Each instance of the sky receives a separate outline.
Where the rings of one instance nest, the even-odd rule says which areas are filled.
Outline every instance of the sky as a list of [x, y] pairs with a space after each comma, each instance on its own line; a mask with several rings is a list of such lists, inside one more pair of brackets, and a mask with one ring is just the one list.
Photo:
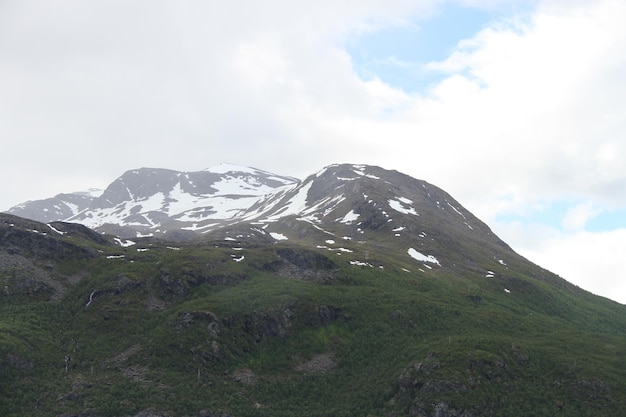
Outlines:
[[0, 211], [19, 203], [90, 188], [104, 188], [127, 170], [149, 166], [193, 172], [226, 162], [303, 178], [332, 163], [362, 163], [397, 170], [441, 187], [486, 223], [518, 253], [587, 290], [626, 304], [626, 19], [626, 1], [617, 0], [320, 0], [313, 2], [279, 0], [218, 2], [179, 0], [0, 0], [0, 175], [2, 179]]

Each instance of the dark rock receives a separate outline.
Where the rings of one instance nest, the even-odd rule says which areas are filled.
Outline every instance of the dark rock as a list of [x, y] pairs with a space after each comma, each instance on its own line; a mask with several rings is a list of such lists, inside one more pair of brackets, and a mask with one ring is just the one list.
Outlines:
[[573, 385], [573, 390], [576, 394], [578, 398], [582, 399], [586, 403], [596, 408], [600, 409], [600, 408], [614, 404], [614, 400], [608, 387], [603, 381], [582, 379], [574, 382]]
[[251, 316], [245, 316], [243, 326], [245, 331], [253, 336], [256, 343], [260, 343], [273, 337], [278, 337], [285, 338], [288, 330], [291, 326], [291, 319], [294, 313], [290, 307], [285, 307], [281, 309], [265, 312], [259, 312], [255, 311]]
[[329, 352], [330, 353], [326, 353], [313, 356], [311, 359], [303, 363], [299, 364], [294, 367], [295, 370], [307, 373], [320, 374], [327, 373], [333, 370], [336, 365], [333, 354]]
[[[17, 254], [41, 260], [78, 259], [87, 259], [99, 256], [97, 250], [84, 245], [80, 245], [66, 240], [59, 234], [44, 224], [5, 214], [0, 214], [0, 251], [4, 251], [10, 254]], [[89, 229], [76, 224], [78, 228], [86, 229], [85, 233], [89, 233]]]
[[71, 223], [57, 221], [49, 223], [52, 227], [60, 232], [65, 233], [72, 237], [79, 238], [104, 246], [112, 246], [113, 244], [107, 237], [78, 223]]
[[257, 377], [250, 369], [239, 369], [234, 371], [232, 375], [232, 379], [236, 382], [246, 385], [254, 385], [258, 382]]
[[159, 272], [157, 282], [164, 295], [187, 296], [192, 289], [204, 284], [215, 285], [226, 285], [228, 286], [235, 285], [247, 279], [248, 275], [241, 273], [233, 273], [227, 274], [219, 273], [215, 273], [207, 266], [199, 266], [195, 268], [186, 267], [173, 272], [168, 268], [162, 268]]
[[316, 252], [310, 250], [304, 249], [285, 248], [276, 250], [277, 255], [281, 258], [301, 269], [320, 270], [331, 270], [336, 267], [333, 261], [326, 257]]
[[341, 315], [341, 310], [338, 308], [331, 305], [318, 305], [314, 307], [314, 310], [308, 316], [307, 321], [309, 325], [313, 327], [322, 326], [327, 326], [339, 319]]

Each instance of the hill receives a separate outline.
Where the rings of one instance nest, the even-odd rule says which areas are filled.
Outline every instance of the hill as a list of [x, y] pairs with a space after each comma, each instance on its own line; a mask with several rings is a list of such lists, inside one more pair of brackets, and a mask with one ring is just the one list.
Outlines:
[[6, 416], [444, 416], [602, 416], [626, 414], [626, 307], [586, 292], [519, 256], [484, 224], [441, 189], [397, 172], [369, 166], [338, 165], [328, 167], [304, 180], [279, 185], [215, 226], [199, 222], [191, 237], [167, 239], [174, 229], [145, 238], [146, 230], [136, 230], [124, 236], [104, 235], [81, 225], [64, 222], [41, 223], [6, 214], [0, 215], [0, 406]]

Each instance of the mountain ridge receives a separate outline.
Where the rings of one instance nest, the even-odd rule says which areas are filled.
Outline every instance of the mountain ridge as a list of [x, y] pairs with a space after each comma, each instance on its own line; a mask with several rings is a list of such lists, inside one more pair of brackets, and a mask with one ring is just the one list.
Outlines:
[[[139, 238], [154, 237], [175, 241], [200, 239], [244, 237], [265, 242], [286, 241], [340, 253], [344, 249], [341, 242], [359, 242], [361, 258], [349, 260], [357, 264], [373, 264], [364, 260], [366, 253], [384, 249], [402, 253], [411, 263], [402, 268], [432, 273], [433, 269], [447, 269], [484, 276], [492, 275], [495, 268], [505, 266], [512, 259], [525, 260], [494, 234], [491, 229], [442, 189], [397, 171], [359, 164], [332, 164], [308, 176], [302, 181], [253, 168], [222, 164], [194, 173], [156, 168], [143, 168], [127, 171], [108, 186], [86, 209], [65, 219], [55, 221], [78, 222], [97, 231], [117, 236], [130, 242]], [[490, 259], [494, 265], [474, 262], [478, 250], [482, 259]], [[540, 268], [534, 273], [556, 281], [553, 275]], [[32, 206], [41, 211], [40, 202], [33, 202]], [[20, 210], [9, 210], [18, 215]]]

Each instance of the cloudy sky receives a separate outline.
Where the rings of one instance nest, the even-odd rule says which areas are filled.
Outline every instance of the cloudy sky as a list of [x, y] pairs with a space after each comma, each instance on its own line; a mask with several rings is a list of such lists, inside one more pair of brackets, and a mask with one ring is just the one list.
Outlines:
[[104, 188], [126, 170], [141, 167], [160, 167], [194, 172], [226, 161], [302, 178], [331, 163], [347, 162], [372, 164], [400, 171], [442, 187], [483, 220], [519, 253], [586, 289], [626, 304], [626, 3], [622, 0], [379, 0], [256, 1], [74, 0], [0, 0], [0, 93], [1, 211], [21, 202], [94, 187]]

